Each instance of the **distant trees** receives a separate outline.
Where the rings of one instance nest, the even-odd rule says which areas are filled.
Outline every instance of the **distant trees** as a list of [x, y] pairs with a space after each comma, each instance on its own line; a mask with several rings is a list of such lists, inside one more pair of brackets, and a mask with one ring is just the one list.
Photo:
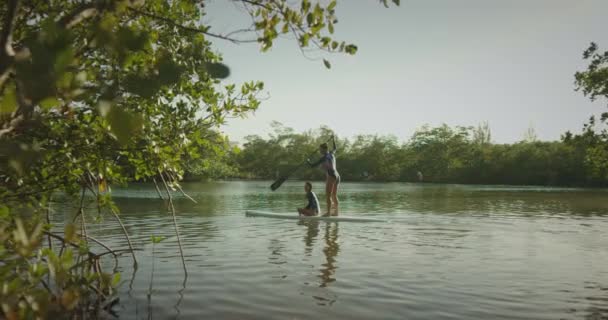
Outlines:
[[[420, 173], [425, 182], [487, 184], [550, 185], [569, 186], [604, 186], [608, 180], [608, 170], [598, 162], [608, 158], [608, 150], [600, 137], [586, 128], [581, 135], [565, 134], [561, 141], [545, 142], [530, 139], [511, 144], [495, 144], [491, 142], [491, 130], [485, 122], [477, 127], [451, 127], [444, 125], [436, 127], [424, 126], [415, 132], [407, 142], [401, 144], [395, 136], [359, 135], [351, 139], [338, 139], [338, 169], [343, 179], [349, 181], [420, 181]], [[306, 159], [308, 151], [314, 153], [320, 143], [332, 134], [331, 129], [325, 128], [298, 133], [275, 123], [274, 131], [269, 138], [249, 136], [238, 154], [234, 154], [239, 177], [273, 179], [280, 173], [291, 168]], [[323, 173], [319, 169], [303, 168], [293, 178], [306, 179], [322, 178]]]

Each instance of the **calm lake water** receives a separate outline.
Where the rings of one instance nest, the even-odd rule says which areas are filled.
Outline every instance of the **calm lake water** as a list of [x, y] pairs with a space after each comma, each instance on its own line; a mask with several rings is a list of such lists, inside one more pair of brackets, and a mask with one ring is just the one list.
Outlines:
[[[121, 319], [515, 319], [608, 319], [608, 190], [514, 187], [408, 184], [344, 183], [340, 192], [342, 214], [388, 219], [388, 223], [328, 223], [244, 217], [246, 208], [288, 213], [305, 204], [302, 182], [288, 182], [276, 192], [269, 191], [270, 182], [213, 182], [184, 184], [184, 188], [198, 203], [176, 195], [176, 207], [188, 269], [185, 282], [171, 217], [152, 185], [133, 185], [125, 190], [114, 190], [114, 196], [137, 251], [139, 267], [134, 273], [129, 255], [121, 257], [120, 305], [113, 308]], [[126, 243], [117, 224], [108, 216], [101, 222], [89, 225], [89, 234], [115, 248], [126, 248]], [[149, 238], [154, 235], [167, 238], [154, 246]], [[322, 183], [314, 183], [322, 200]], [[55, 219], [67, 219], [57, 213]]]

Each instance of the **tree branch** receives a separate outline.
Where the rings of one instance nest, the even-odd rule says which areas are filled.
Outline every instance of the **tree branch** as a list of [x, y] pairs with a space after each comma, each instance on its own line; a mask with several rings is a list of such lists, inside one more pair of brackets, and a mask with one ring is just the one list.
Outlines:
[[12, 47], [12, 35], [17, 14], [19, 7], [19, 0], [8, 0], [8, 7], [6, 19], [3, 24], [2, 31], [0, 35], [0, 87], [3, 87], [3, 84], [7, 78], [9, 73], [8, 72], [12, 65], [15, 53]]
[[184, 283], [188, 276], [185, 259], [184, 256], [180, 236], [178, 226], [177, 224], [175, 208], [174, 207], [172, 197], [167, 184], [160, 169], [157, 169], [167, 194], [169, 204], [169, 208], [171, 211], [176, 235], [180, 254], [182, 262], [184, 273]]
[[170, 25], [177, 28], [187, 31], [195, 33], [199, 33], [204, 34], [211, 37], [228, 41], [236, 44], [241, 43], [253, 43], [259, 41], [256, 39], [238, 39], [223, 35], [208, 32], [202, 29], [182, 25], [168, 18], [163, 17], [152, 13], [129, 7], [128, 10], [134, 13], [151, 18], [155, 20], [161, 21]]
[[[13, 56], [14, 52], [12, 46], [12, 35], [16, 18], [17, 18], [17, 12], [19, 8], [19, 0], [8, 0], [8, 6], [7, 19], [3, 22], [2, 32], [0, 35], [0, 44], [3, 50], [2, 55], [6, 54], [8, 56]], [[3, 55], [2, 58], [6, 58]]]

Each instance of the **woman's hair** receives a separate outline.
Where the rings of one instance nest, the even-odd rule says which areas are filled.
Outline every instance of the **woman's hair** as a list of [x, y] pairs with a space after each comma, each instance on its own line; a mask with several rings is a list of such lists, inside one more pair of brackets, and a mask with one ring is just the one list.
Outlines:
[[321, 149], [326, 150], [328, 149], [328, 144], [326, 143], [322, 143], [320, 146]]
[[311, 183], [307, 181], [306, 183], [305, 181], [305, 186], [310, 188], [311, 190], [312, 188], [312, 184]]

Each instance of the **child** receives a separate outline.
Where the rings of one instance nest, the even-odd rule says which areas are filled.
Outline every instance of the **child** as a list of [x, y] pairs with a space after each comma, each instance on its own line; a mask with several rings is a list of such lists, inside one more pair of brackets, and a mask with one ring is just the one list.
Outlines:
[[304, 208], [298, 208], [298, 212], [300, 216], [304, 215], [305, 216], [314, 216], [318, 214], [319, 210], [319, 203], [317, 197], [313, 191], [312, 193], [312, 185], [310, 182], [306, 182], [305, 185], [304, 190], [306, 191], [306, 195], [308, 200], [308, 205]]

